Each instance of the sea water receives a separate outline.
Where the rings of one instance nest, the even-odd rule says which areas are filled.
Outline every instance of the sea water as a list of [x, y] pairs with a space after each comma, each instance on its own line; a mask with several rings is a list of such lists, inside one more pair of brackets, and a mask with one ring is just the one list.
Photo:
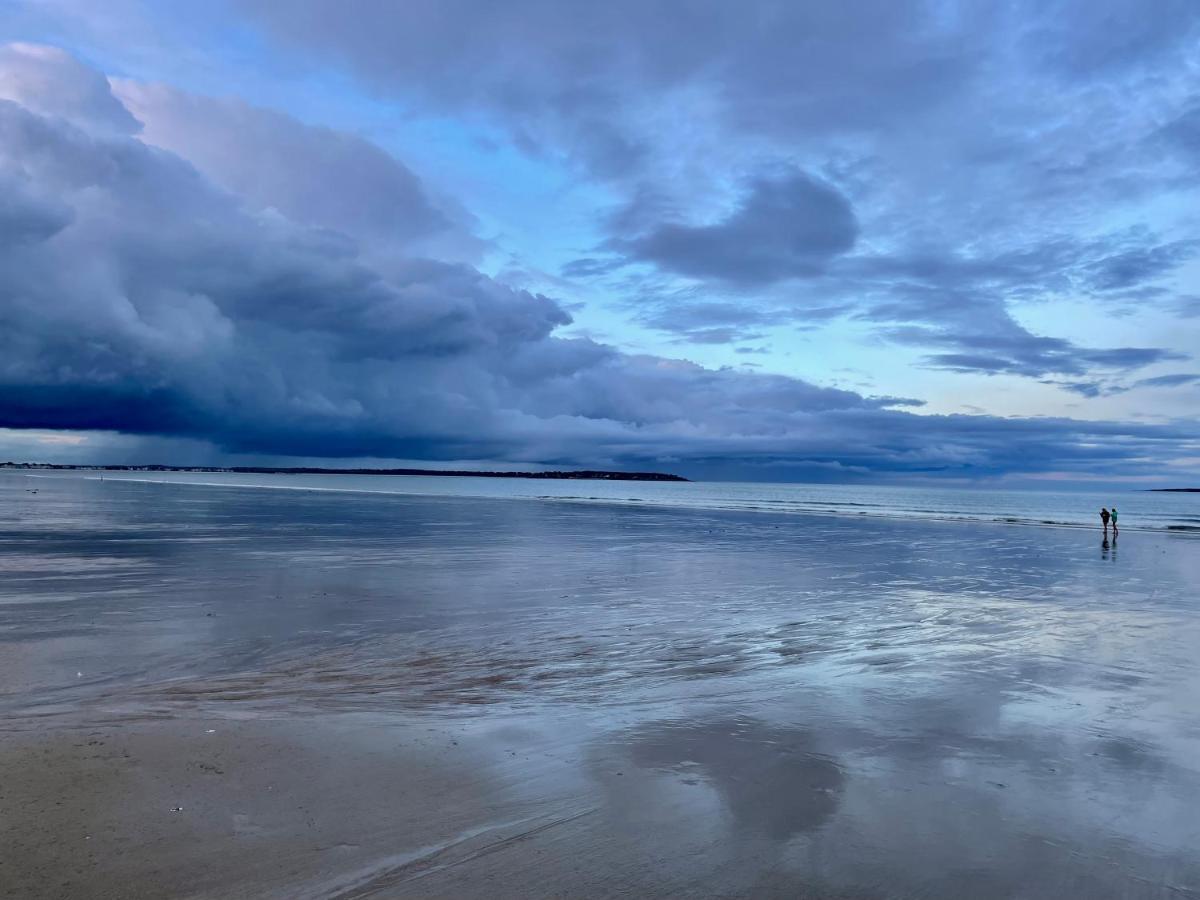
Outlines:
[[1200, 535], [1200, 493], [1179, 493], [1138, 490], [1005, 490], [953, 487], [711, 482], [671, 482], [533, 479], [455, 476], [314, 475], [189, 472], [100, 472], [82, 470], [71, 472], [37, 473], [34, 477], [68, 477], [263, 488], [491, 498], [538, 499], [549, 501], [631, 504], [714, 510], [741, 510], [793, 515], [875, 516], [992, 522], [1028, 526], [1099, 527], [1099, 509], [1118, 507], [1121, 530], [1149, 530]]

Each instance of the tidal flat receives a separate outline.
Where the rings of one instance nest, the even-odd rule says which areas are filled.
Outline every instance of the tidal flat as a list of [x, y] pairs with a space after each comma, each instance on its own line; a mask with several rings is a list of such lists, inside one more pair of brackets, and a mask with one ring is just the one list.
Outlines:
[[1132, 531], [1105, 545], [1095, 530], [447, 496], [378, 495], [0, 474], [0, 896], [74, 898], [284, 898], [439, 897], [1200, 898], [1200, 540]]

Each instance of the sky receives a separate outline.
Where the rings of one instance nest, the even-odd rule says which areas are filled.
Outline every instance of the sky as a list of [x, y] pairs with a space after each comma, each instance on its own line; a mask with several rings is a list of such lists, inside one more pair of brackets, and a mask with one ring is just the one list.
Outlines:
[[143, 0], [0, 0], [0, 460], [109, 463], [386, 465], [651, 469], [734, 480], [1200, 485], [1200, 5], [1192, 0], [807, 0], [800, 2], [509, 0], [215, 0], [201, 5]]

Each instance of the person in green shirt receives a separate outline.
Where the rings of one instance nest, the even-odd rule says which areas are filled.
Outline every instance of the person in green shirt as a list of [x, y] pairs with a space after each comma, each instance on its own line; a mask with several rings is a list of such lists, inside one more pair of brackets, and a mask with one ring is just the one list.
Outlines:
[[1111, 510], [1111, 519], [1114, 538], [1115, 538], [1118, 532], [1118, 527], [1117, 523], [1118, 517], [1118, 512], [1115, 506]]

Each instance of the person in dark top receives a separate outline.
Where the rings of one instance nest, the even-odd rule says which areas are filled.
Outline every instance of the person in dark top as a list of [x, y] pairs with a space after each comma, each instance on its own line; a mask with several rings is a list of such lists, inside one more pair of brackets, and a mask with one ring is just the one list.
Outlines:
[[1108, 526], [1110, 518], [1110, 514], [1107, 508], [1102, 508], [1100, 512], [1100, 516], [1105, 533], [1107, 534]]

